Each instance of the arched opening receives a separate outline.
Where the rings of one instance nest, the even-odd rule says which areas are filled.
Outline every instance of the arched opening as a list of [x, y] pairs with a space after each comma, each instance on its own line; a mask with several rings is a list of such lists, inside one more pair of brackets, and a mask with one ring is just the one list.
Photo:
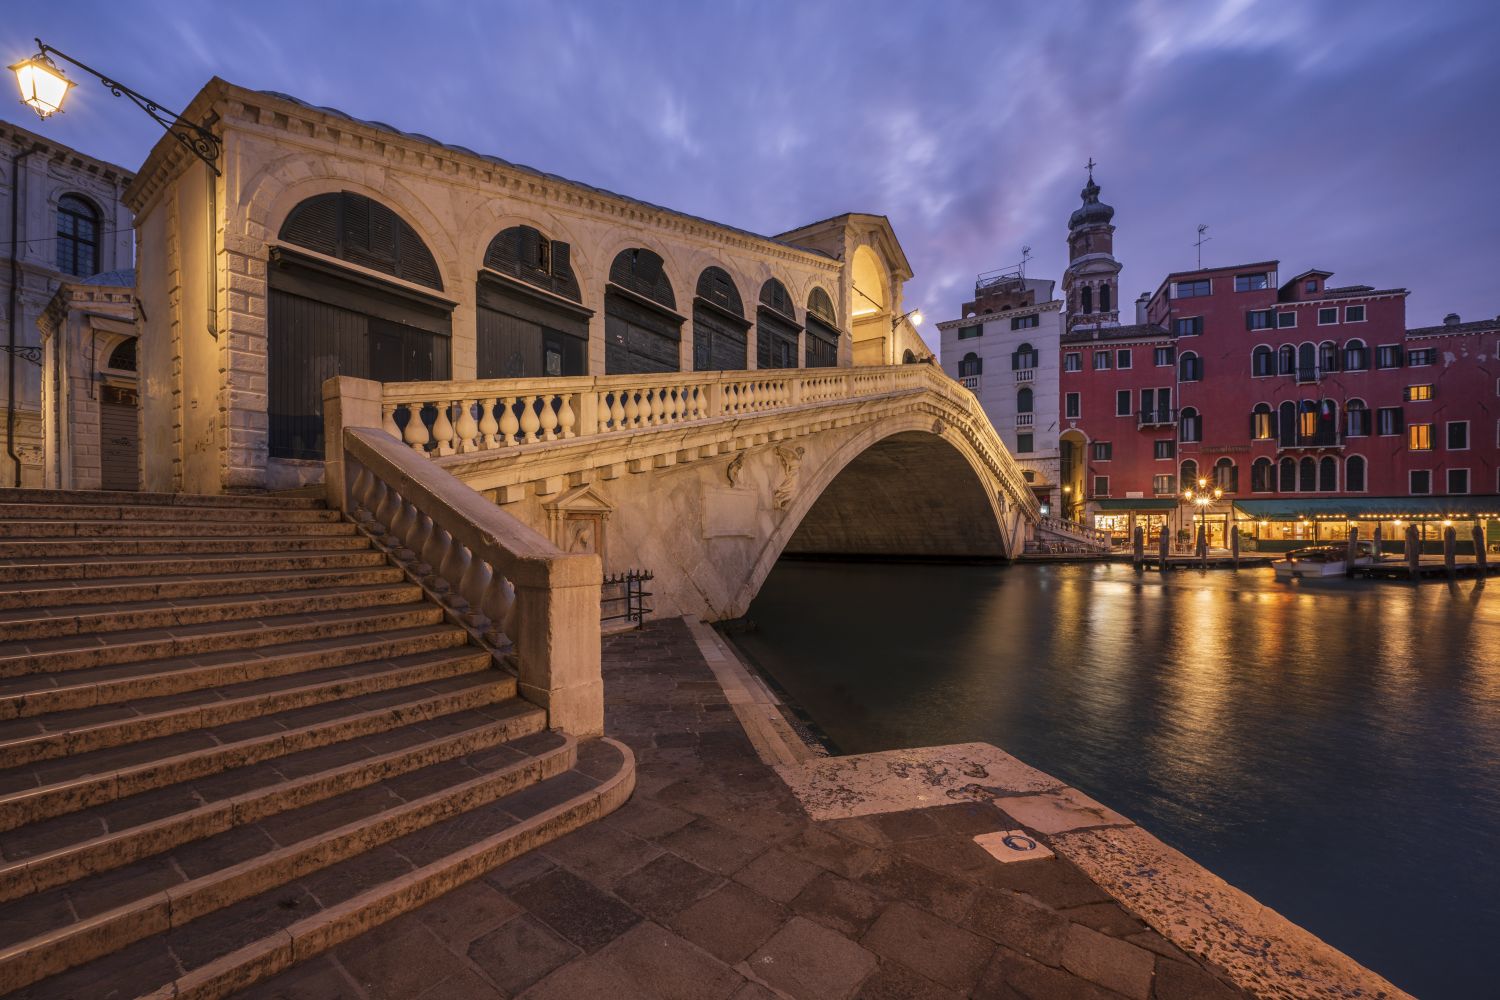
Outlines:
[[1278, 423], [1279, 444], [1284, 447], [1292, 447], [1296, 445], [1298, 428], [1297, 413], [1297, 404], [1292, 401], [1283, 401], [1278, 408]]
[[106, 490], [133, 491], [140, 489], [140, 436], [138, 366], [138, 337], [125, 337], [111, 348], [99, 376], [103, 380], [98, 389], [98, 427], [100, 487]]
[[1086, 440], [1082, 432], [1075, 429], [1069, 429], [1061, 434], [1059, 439], [1060, 483], [1062, 494], [1062, 516], [1070, 520], [1082, 521], [1084, 509], [1084, 484], [1086, 472], [1085, 450]]
[[1318, 490], [1322, 492], [1333, 492], [1337, 490], [1337, 460], [1331, 456], [1324, 456], [1319, 463]]
[[903, 353], [902, 364], [912, 364], [916, 363], [917, 359], [913, 351], [906, 349]]
[[986, 488], [965, 457], [946, 440], [922, 431], [904, 431], [879, 441], [856, 457], [838, 473], [808, 510], [783, 549], [783, 554], [937, 558], [944, 557], [1004, 557], [1008, 554]]
[[1251, 493], [1268, 493], [1274, 491], [1274, 465], [1270, 459], [1262, 457], [1255, 460], [1252, 465], [1251, 476]]
[[1039, 364], [1039, 352], [1030, 342], [1022, 342], [1012, 354], [1012, 370], [1024, 370], [1037, 368]]
[[737, 287], [728, 273], [719, 267], [709, 266], [699, 276], [693, 308], [694, 371], [748, 369], [747, 345], [750, 322], [744, 318], [744, 308]]
[[881, 365], [890, 363], [890, 355], [894, 353], [889, 346], [893, 339], [891, 294], [888, 269], [873, 249], [863, 244], [854, 249], [850, 269], [852, 314], [851, 319], [851, 333], [854, 365]]
[[1288, 493], [1296, 491], [1297, 461], [1290, 457], [1285, 457], [1280, 462], [1279, 491]]
[[1317, 485], [1317, 462], [1310, 456], [1301, 459], [1299, 463], [1299, 481], [1298, 488], [1299, 492], [1315, 492]]
[[1253, 440], [1273, 440], [1276, 436], [1276, 416], [1268, 403], [1257, 403], [1251, 412], [1251, 436]]
[[1203, 419], [1196, 407], [1184, 407], [1179, 413], [1179, 429], [1180, 441], [1187, 443], [1202, 442]]
[[66, 194], [58, 200], [56, 224], [55, 261], [57, 269], [63, 273], [77, 277], [89, 277], [100, 272], [100, 234], [99, 213], [92, 203], [78, 195]]
[[1296, 370], [1296, 348], [1291, 345], [1282, 345], [1278, 351], [1278, 372], [1282, 375], [1294, 375]]
[[1227, 457], [1222, 457], [1215, 462], [1214, 469], [1214, 484], [1226, 494], [1238, 493], [1238, 466], [1233, 460]]
[[1370, 435], [1370, 412], [1365, 402], [1358, 398], [1352, 398], [1346, 402], [1345, 408], [1346, 418], [1346, 435], [1352, 437]]
[[584, 375], [588, 373], [587, 352], [591, 311], [583, 306], [580, 289], [571, 265], [571, 245], [550, 239], [533, 226], [521, 225], [505, 229], [493, 238], [486, 249], [477, 284], [476, 344], [476, 375], [480, 379]]
[[1180, 380], [1184, 382], [1194, 382], [1201, 381], [1203, 377], [1203, 363], [1201, 357], [1194, 352], [1188, 351], [1182, 354], [1179, 359], [1180, 373]]
[[1016, 410], [1018, 414], [1030, 414], [1034, 412], [1034, 394], [1032, 388], [1024, 386], [1017, 391], [1016, 404]]
[[1338, 348], [1333, 341], [1325, 341], [1318, 346], [1318, 365], [1321, 374], [1337, 373], [1340, 369]]
[[1297, 356], [1297, 370], [1296, 377], [1299, 382], [1308, 382], [1315, 381], [1317, 377], [1317, 356], [1315, 346], [1311, 343], [1302, 343], [1298, 349]]
[[[272, 458], [312, 460], [323, 458], [322, 383], [331, 376], [345, 375], [385, 382], [450, 379], [451, 303], [414, 285], [442, 292], [443, 285], [434, 257], [416, 231], [390, 208], [363, 195], [345, 191], [308, 197], [291, 211], [278, 233], [281, 244], [270, 251], [267, 339], [268, 450]], [[398, 280], [389, 282], [372, 275], [372, 271]], [[342, 267], [339, 262], [357, 265], [361, 270]]]
[[661, 256], [646, 248], [637, 247], [621, 251], [612, 261], [605, 296], [606, 374], [633, 374], [680, 370], [681, 328], [684, 318], [676, 312], [676, 299]]
[[1200, 489], [1198, 465], [1197, 460], [1188, 459], [1181, 462], [1179, 466], [1179, 490]]
[[127, 337], [112, 349], [106, 364], [106, 368], [122, 371], [136, 372], [138, 368], [138, 337]]
[[1365, 343], [1357, 337], [1346, 342], [1344, 349], [1344, 370], [1349, 371], [1363, 371], [1368, 369], [1368, 353]]
[[1254, 377], [1267, 377], [1275, 374], [1275, 358], [1270, 346], [1262, 345], [1255, 348], [1252, 355], [1252, 373]]
[[1366, 488], [1366, 463], [1364, 458], [1358, 455], [1348, 456], [1345, 462], [1345, 489], [1349, 492], [1364, 492]]
[[798, 367], [798, 345], [801, 329], [795, 318], [795, 308], [786, 287], [777, 279], [771, 278], [761, 286], [757, 315], [757, 367], [763, 369], [783, 369]]
[[978, 376], [982, 375], [982, 360], [976, 353], [971, 351], [965, 354], [959, 363], [959, 374], [961, 378]]
[[809, 296], [806, 311], [806, 330], [804, 364], [808, 368], [836, 366], [840, 335], [832, 301], [827, 292], [820, 288], [814, 288]]

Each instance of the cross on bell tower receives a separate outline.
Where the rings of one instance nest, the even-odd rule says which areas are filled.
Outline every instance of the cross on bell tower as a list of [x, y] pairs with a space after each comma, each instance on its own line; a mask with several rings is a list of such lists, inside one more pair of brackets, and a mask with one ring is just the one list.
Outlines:
[[1063, 279], [1063, 289], [1067, 302], [1067, 329], [1119, 325], [1118, 275], [1122, 266], [1113, 256], [1112, 240], [1115, 229], [1111, 222], [1115, 209], [1099, 200], [1100, 188], [1092, 176], [1097, 163], [1091, 155], [1086, 163], [1087, 181], [1081, 192], [1082, 205], [1070, 215], [1068, 228], [1069, 264]]

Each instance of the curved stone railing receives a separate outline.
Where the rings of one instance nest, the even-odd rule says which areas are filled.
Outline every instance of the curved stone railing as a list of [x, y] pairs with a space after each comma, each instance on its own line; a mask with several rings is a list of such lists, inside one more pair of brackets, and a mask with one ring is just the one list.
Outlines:
[[1040, 508], [1020, 470], [972, 394], [929, 364], [878, 367], [645, 374], [616, 376], [388, 383], [381, 386], [380, 425], [391, 437], [404, 442], [414, 454], [437, 459], [602, 436], [655, 431], [719, 420], [734, 420], [844, 402], [855, 404], [897, 393], [931, 393], [941, 397], [943, 413], [1002, 485], [1009, 501], [1034, 525], [1041, 519]]
[[1054, 534], [1071, 537], [1095, 548], [1106, 549], [1110, 548], [1110, 536], [1108, 532], [1088, 527], [1068, 519], [1047, 515], [1041, 517], [1038, 522], [1038, 528]]

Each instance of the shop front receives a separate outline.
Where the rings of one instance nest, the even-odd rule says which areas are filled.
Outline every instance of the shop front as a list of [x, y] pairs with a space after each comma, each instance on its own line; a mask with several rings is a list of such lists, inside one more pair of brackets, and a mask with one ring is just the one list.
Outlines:
[[1408, 528], [1415, 526], [1422, 553], [1440, 554], [1446, 529], [1454, 528], [1458, 554], [1473, 554], [1476, 527], [1489, 551], [1500, 551], [1500, 496], [1481, 496], [1235, 500], [1233, 508], [1245, 547], [1268, 552], [1280, 552], [1304, 546], [1345, 542], [1352, 527], [1361, 539], [1380, 539], [1382, 552], [1402, 553]]
[[1155, 546], [1162, 531], [1170, 530], [1169, 521], [1178, 504], [1174, 499], [1158, 498], [1120, 498], [1116, 499], [1097, 499], [1091, 502], [1093, 513], [1092, 525], [1096, 530], [1109, 532], [1113, 548], [1130, 548], [1135, 527], [1143, 528], [1146, 548], [1150, 549]]

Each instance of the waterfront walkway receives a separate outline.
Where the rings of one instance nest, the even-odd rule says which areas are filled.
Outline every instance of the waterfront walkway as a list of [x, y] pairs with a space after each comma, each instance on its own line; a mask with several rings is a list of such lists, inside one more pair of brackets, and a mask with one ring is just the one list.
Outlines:
[[1243, 996], [1136, 919], [1068, 861], [1058, 858], [1002, 866], [971, 839], [1006, 825], [993, 806], [975, 801], [831, 822], [814, 822], [775, 771], [760, 761], [685, 623], [672, 619], [605, 640], [606, 729], [638, 755], [638, 785], [633, 799], [619, 811], [441, 898], [240, 994], [243, 1000], [483, 1000], [518, 996], [534, 1000], [673, 998], [704, 1000], [979, 997], [1087, 1000], [1222, 1000]]

